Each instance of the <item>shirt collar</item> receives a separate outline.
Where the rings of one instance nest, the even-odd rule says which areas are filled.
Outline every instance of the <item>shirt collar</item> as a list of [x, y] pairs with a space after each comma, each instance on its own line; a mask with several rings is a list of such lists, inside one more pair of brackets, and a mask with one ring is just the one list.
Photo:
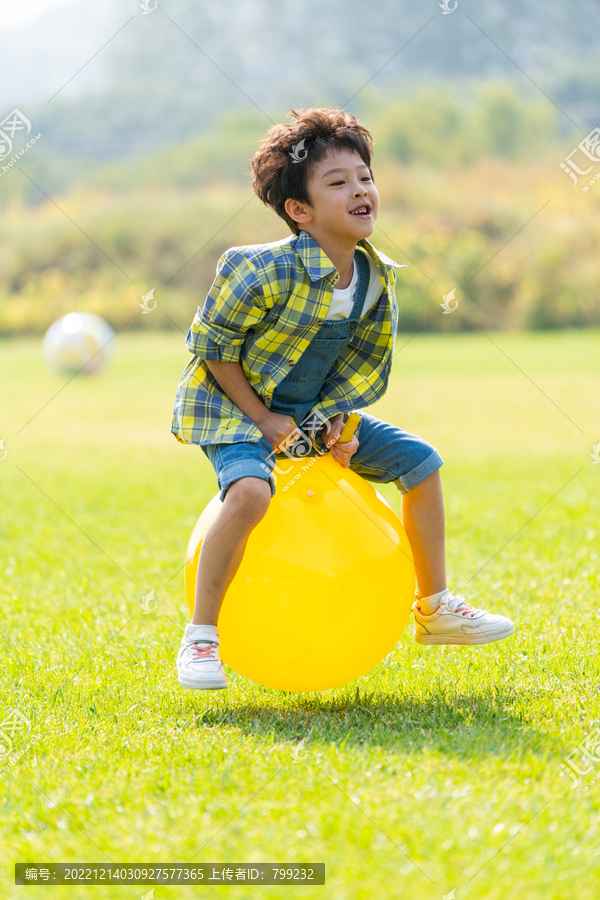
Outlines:
[[[334, 281], [338, 280], [335, 266], [314, 238], [307, 232], [302, 230], [296, 241], [295, 248], [303, 263], [312, 281], [316, 281], [332, 273], [336, 273]], [[356, 245], [362, 247], [374, 260], [383, 274], [387, 274], [388, 267], [401, 268], [408, 267], [395, 262], [375, 248], [367, 239], [361, 239]]]

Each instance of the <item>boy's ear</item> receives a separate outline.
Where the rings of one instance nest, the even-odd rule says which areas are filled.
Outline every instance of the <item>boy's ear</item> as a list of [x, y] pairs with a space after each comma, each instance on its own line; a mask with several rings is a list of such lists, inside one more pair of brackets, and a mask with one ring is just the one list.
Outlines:
[[289, 217], [298, 224], [307, 224], [311, 221], [313, 217], [306, 206], [293, 199], [289, 198], [285, 201], [284, 208]]

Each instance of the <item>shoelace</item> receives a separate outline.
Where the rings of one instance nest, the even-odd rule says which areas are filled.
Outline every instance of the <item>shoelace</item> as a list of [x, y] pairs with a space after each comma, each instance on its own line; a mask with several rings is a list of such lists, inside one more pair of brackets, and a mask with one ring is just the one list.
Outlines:
[[193, 659], [216, 659], [216, 653], [217, 645], [213, 643], [210, 643], [205, 646], [195, 646]]
[[459, 595], [455, 595], [449, 599], [442, 600], [442, 604], [455, 613], [465, 617], [470, 616], [472, 619], [480, 610], [471, 606]]

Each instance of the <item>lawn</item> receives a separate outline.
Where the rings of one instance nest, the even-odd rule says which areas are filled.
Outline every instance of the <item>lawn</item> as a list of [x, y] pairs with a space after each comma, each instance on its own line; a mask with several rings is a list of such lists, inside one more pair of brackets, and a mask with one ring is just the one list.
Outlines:
[[[14, 862], [324, 862], [327, 886], [160, 886], [154, 898], [290, 898], [439, 900], [455, 891], [456, 900], [514, 898], [596, 900], [600, 892], [600, 782], [585, 788], [600, 770], [600, 754], [578, 786], [562, 774], [561, 763], [600, 723], [598, 639], [600, 469], [589, 456], [600, 439], [600, 333], [575, 331], [544, 334], [399, 335], [388, 395], [368, 411], [424, 436], [441, 451], [446, 495], [450, 585], [479, 606], [508, 614], [517, 623], [514, 637], [478, 648], [418, 646], [409, 623], [395, 650], [365, 677], [331, 692], [298, 695], [262, 688], [233, 673], [228, 692], [204, 695], [177, 684], [173, 660], [188, 616], [181, 569], [187, 539], [201, 510], [217, 491], [216, 476], [200, 449], [178, 444], [169, 431], [173, 396], [187, 356], [181, 335], [119, 334], [113, 365], [99, 376], [65, 382], [44, 372], [36, 338], [0, 343], [0, 436], [7, 454], [0, 464], [2, 498], [0, 576], [2, 604], [1, 717], [17, 708], [28, 721], [13, 733], [11, 756], [3, 758], [0, 836], [2, 897], [24, 896], [14, 884]], [[29, 887], [27, 897], [80, 898], [141, 898], [151, 886]], [[400, 512], [400, 496], [391, 484], [379, 491]], [[140, 601], [154, 588], [158, 608], [146, 615]], [[366, 598], [365, 627], [377, 612], [377, 595]]]

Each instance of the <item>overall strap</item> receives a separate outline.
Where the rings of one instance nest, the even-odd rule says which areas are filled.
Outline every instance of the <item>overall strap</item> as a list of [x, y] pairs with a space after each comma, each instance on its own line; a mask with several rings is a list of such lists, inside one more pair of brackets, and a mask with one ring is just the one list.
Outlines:
[[358, 281], [355, 293], [354, 303], [348, 320], [358, 320], [360, 319], [370, 282], [370, 265], [365, 253], [357, 248], [354, 257], [358, 270]]

